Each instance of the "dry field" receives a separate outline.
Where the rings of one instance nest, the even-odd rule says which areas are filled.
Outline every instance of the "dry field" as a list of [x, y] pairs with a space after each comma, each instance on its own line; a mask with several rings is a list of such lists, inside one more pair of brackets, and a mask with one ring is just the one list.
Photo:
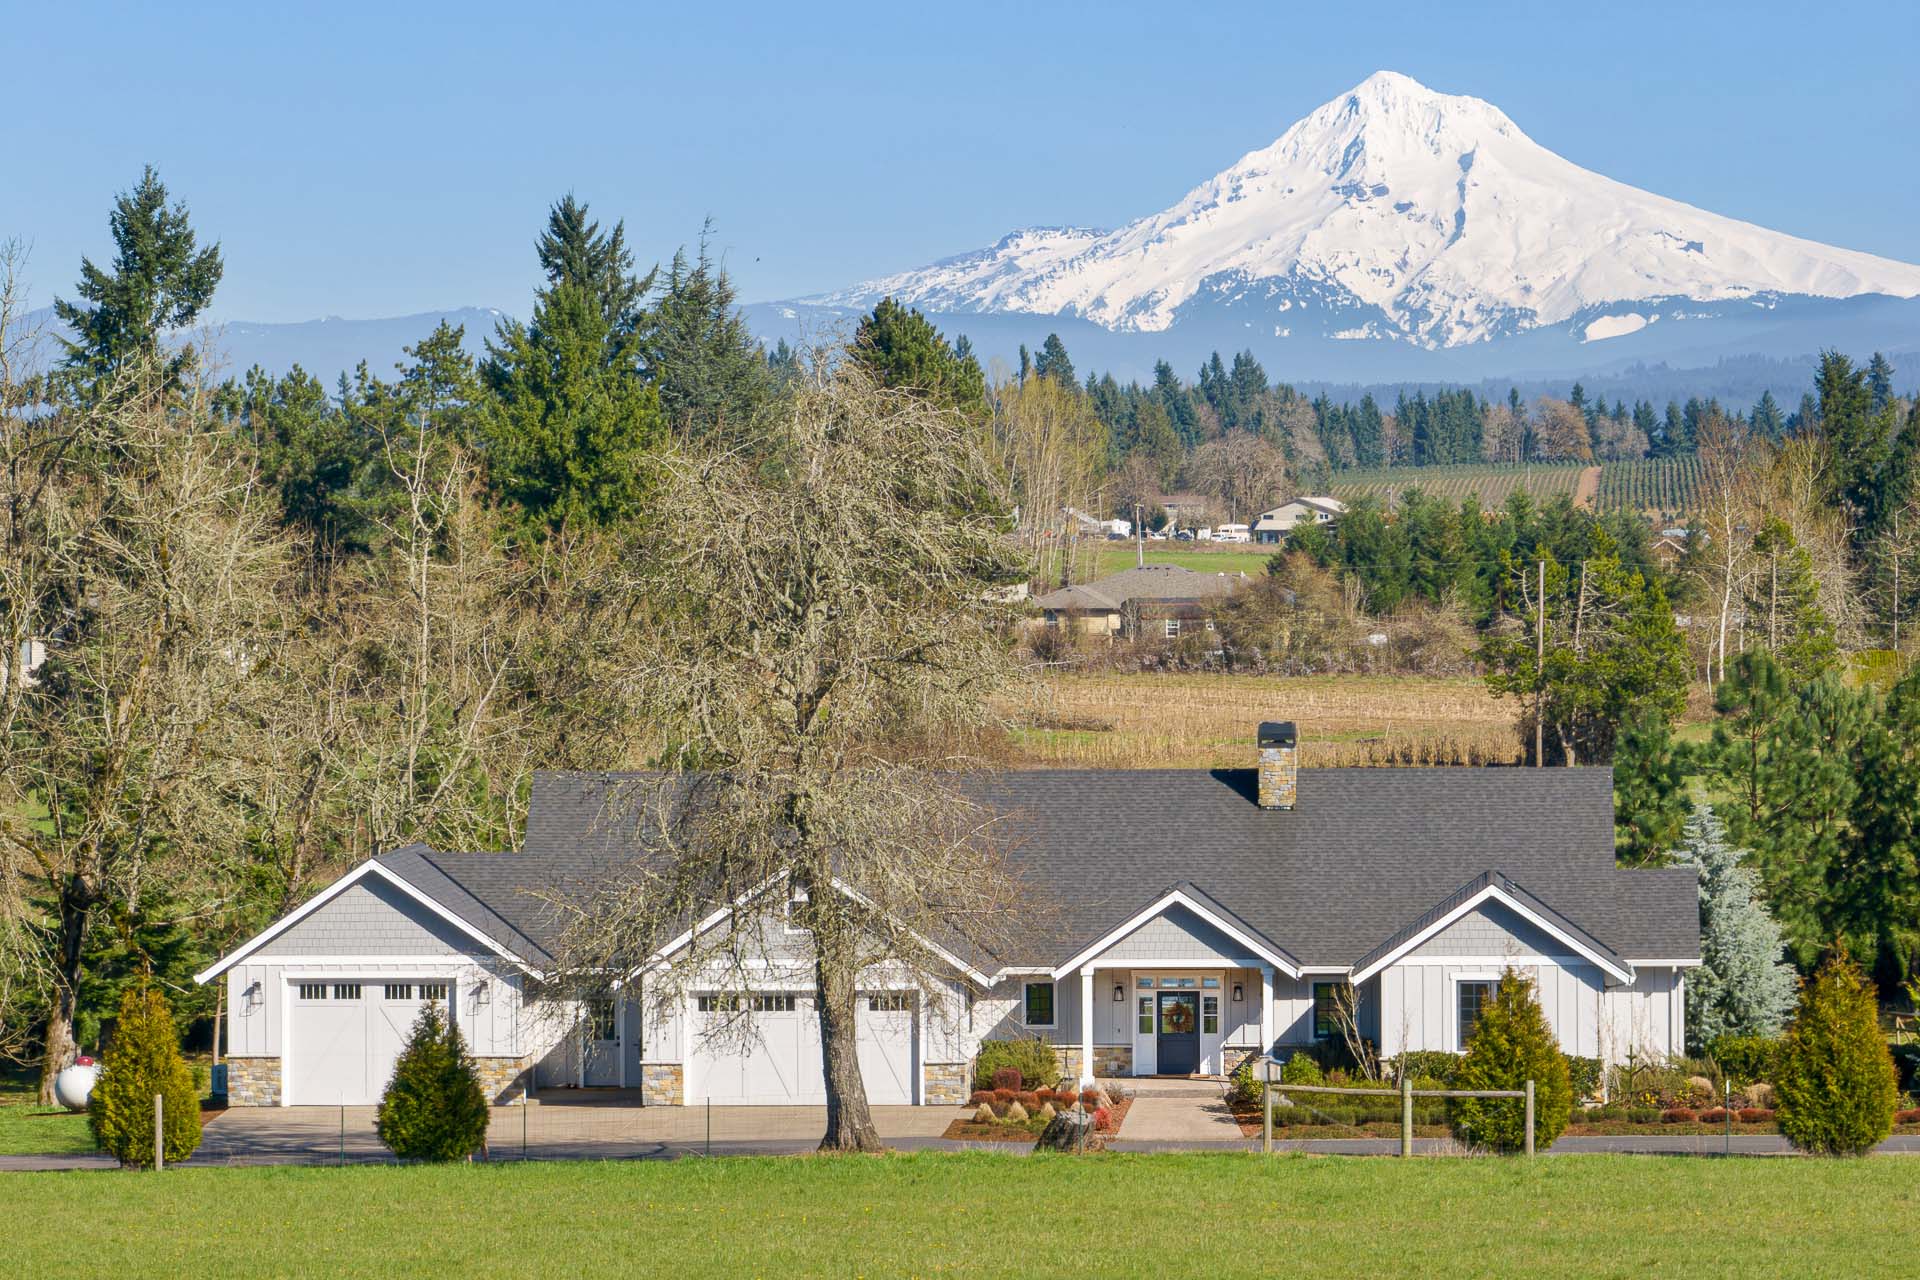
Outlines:
[[1481, 680], [1362, 676], [1262, 677], [1215, 675], [1061, 675], [1045, 679], [1035, 704], [1017, 712], [1007, 763], [1019, 767], [1249, 767], [1254, 761], [1254, 733], [1260, 720], [1293, 720], [1299, 727], [1303, 766], [1477, 764], [1517, 760], [1516, 705], [1491, 698]]

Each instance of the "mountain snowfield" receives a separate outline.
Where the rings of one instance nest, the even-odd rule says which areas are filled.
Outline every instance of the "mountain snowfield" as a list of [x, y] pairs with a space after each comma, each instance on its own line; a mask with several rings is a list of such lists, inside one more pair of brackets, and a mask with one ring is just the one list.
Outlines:
[[1388, 339], [1431, 350], [1488, 342], [1546, 326], [1568, 324], [1575, 339], [1589, 344], [1640, 332], [1664, 317], [1686, 319], [1688, 302], [1776, 307], [1783, 298], [1845, 299], [1871, 295], [1920, 297], [1920, 266], [1799, 239], [1652, 194], [1588, 171], [1536, 143], [1499, 109], [1477, 98], [1438, 93], [1401, 74], [1382, 70], [1160, 212], [1113, 231], [1038, 227], [1014, 232], [992, 247], [798, 302], [815, 307], [865, 309], [887, 295], [930, 312], [1075, 317], [1116, 333], [1161, 333], [1206, 307], [1256, 314], [1274, 338]]

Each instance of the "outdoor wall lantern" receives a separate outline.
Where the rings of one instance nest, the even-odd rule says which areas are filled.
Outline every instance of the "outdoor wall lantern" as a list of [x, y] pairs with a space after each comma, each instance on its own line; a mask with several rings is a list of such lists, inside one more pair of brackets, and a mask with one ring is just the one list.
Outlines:
[[476, 1007], [490, 1004], [491, 998], [491, 984], [483, 980], [477, 983], [474, 989], [474, 1002]]
[[1117, 1003], [1123, 1003], [1125, 999], [1125, 989], [1123, 984], [1115, 983], [1113, 989], [1113, 1001]]
[[1232, 999], [1236, 1002], [1241, 1002], [1244, 998], [1243, 984], [1239, 983], [1234, 983], [1232, 990]]
[[257, 979], [243, 991], [244, 1009], [249, 1012], [259, 1008], [264, 1002], [264, 993], [262, 983]]

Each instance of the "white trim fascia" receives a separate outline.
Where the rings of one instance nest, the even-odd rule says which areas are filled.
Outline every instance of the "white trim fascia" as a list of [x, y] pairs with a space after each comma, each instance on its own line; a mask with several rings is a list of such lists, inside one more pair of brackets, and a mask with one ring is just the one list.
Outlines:
[[237, 949], [194, 976], [195, 985], [202, 985], [244, 960], [270, 941], [332, 900], [348, 888], [371, 875], [377, 875], [465, 934], [480, 942], [488, 951], [529, 973], [534, 972], [527, 963], [392, 871], [370, 858], [294, 910], [276, 921]]
[[1631, 984], [1635, 978], [1631, 968], [1623, 970], [1536, 914], [1501, 889], [1498, 884], [1490, 884], [1364, 970], [1355, 970], [1351, 980], [1358, 985], [1399, 961], [1403, 957], [1490, 899], [1495, 899], [1537, 927], [1544, 930], [1624, 984]]
[[484, 958], [455, 955], [409, 955], [377, 956], [336, 954], [332, 955], [299, 955], [287, 956], [275, 955], [259, 958], [253, 963], [280, 967], [313, 966], [331, 968], [368, 965], [437, 968], [482, 967], [491, 962]]
[[[1182, 905], [1250, 950], [1254, 956], [1273, 965], [1291, 978], [1298, 978], [1301, 972], [1295, 964], [1275, 953], [1234, 924], [1219, 917], [1176, 887], [1051, 972], [1057, 979], [1097, 960], [1100, 954], [1172, 905]], [[1180, 962], [1156, 959], [1146, 962], [1136, 960], [1117, 962], [1135, 966], [1147, 963], [1155, 968], [1179, 966]], [[1203, 962], [1210, 967], [1242, 967], [1214, 959]]]
[[1315, 966], [1303, 965], [1300, 969], [1300, 976], [1317, 975], [1351, 975], [1352, 965], [1343, 966], [1337, 965]]
[[1628, 962], [1634, 965], [1655, 968], [1662, 968], [1685, 969], [1703, 967], [1704, 959], [1633, 959]]
[[[745, 903], [766, 892], [777, 882], [790, 874], [783, 871], [736, 897], [730, 905], [718, 908], [676, 938], [663, 945], [641, 964], [629, 972], [629, 979], [646, 971], [664, 967], [671, 955], [687, 946], [695, 937], [708, 931], [736, 913]], [[992, 984], [989, 977], [915, 931], [912, 936], [942, 960], [984, 987]], [[871, 902], [836, 877], [832, 883], [833, 887], [861, 905], [872, 908]]]
[[1053, 970], [1047, 966], [1005, 966], [997, 970], [990, 976], [992, 984], [996, 985], [1005, 978], [1035, 975], [1052, 976]]

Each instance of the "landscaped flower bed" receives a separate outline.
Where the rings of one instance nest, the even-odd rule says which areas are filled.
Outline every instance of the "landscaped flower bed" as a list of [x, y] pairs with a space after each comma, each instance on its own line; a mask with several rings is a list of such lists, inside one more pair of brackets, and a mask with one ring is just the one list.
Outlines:
[[1092, 1115], [1096, 1136], [1111, 1136], [1117, 1132], [1131, 1103], [1131, 1096], [1111, 1094], [1100, 1089], [1054, 1089], [1018, 1090], [1002, 1088], [974, 1092], [962, 1116], [951, 1123], [944, 1134], [947, 1139], [1032, 1142], [1041, 1134], [1056, 1114], [1078, 1105]]

